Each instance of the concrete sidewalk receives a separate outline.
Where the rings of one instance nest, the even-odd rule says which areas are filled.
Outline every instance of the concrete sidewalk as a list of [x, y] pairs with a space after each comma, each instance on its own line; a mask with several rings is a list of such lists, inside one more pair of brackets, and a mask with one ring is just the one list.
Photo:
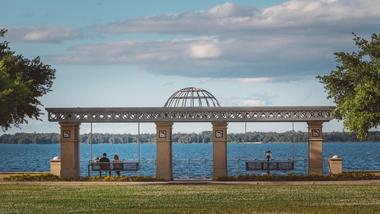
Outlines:
[[164, 182], [166, 181], [154, 182], [124, 182], [86, 181], [49, 181], [51, 182], [43, 181], [37, 181], [29, 182], [31, 181], [19, 182], [0, 182], [0, 185], [10, 185], [14, 184], [31, 185], [37, 185], [60, 186], [91, 186], [124, 185], [128, 186], [145, 185], [265, 185], [327, 185], [380, 185], [380, 179], [378, 180], [366, 180], [344, 181], [196, 181], [192, 180], [186, 181], [187, 180], [176, 181], [172, 181]]

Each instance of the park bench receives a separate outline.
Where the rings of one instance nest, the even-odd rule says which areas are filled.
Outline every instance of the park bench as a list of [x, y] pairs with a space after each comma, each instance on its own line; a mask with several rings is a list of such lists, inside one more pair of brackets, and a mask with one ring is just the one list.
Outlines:
[[105, 162], [90, 162], [88, 165], [88, 176], [90, 176], [91, 172], [92, 172], [96, 171], [101, 173], [103, 171], [107, 172], [118, 171], [137, 171], [140, 169], [140, 165], [139, 162], [125, 162], [115, 163], [109, 162], [111, 163]]
[[269, 161], [269, 163], [265, 160], [255, 160], [253, 161], [246, 161], [246, 169], [247, 171], [251, 171], [268, 170], [268, 166], [269, 168], [269, 170], [274, 170], [283, 171], [294, 170], [294, 160], [280, 161]]

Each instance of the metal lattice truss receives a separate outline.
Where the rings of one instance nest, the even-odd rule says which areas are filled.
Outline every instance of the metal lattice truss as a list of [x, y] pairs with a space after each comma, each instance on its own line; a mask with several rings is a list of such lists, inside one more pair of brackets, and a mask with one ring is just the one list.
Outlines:
[[219, 102], [211, 93], [206, 90], [199, 88], [191, 87], [187, 87], [189, 88], [184, 88], [178, 91], [171, 95], [165, 104], [164, 107], [220, 107], [220, 103]]
[[52, 122], [79, 122], [83, 123], [90, 122], [121, 122], [125, 123], [132, 122], [214, 122], [218, 121], [233, 122], [300, 122], [317, 121], [326, 122], [332, 120], [332, 111], [335, 107], [323, 106], [315, 106], [287, 107], [205, 107], [177, 108], [164, 107], [120, 108], [47, 108], [48, 114], [48, 120]]

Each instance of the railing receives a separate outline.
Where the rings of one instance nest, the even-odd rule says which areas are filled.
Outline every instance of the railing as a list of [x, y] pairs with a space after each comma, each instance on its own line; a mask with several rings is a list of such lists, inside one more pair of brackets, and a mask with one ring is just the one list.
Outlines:
[[[369, 165], [368, 162], [362, 162], [359, 167], [355, 167], [355, 162], [359, 162], [364, 160], [356, 160], [358, 159], [352, 160], [345, 160], [343, 157], [343, 172], [354, 172], [373, 173], [378, 173], [380, 176], [380, 170], [379, 166], [375, 167], [371, 166], [367, 166]], [[323, 173], [324, 175], [328, 175], [330, 174], [329, 167], [329, 157], [325, 157], [324, 159], [323, 157]]]
[[[185, 159], [173, 159], [172, 163], [173, 175], [174, 180], [189, 180], [193, 179], [200, 180], [207, 180], [212, 179], [213, 165], [213, 160], [206, 158], [189, 158]], [[267, 173], [260, 170], [247, 171], [245, 167], [246, 161], [260, 161], [250, 158], [236, 158], [227, 160], [228, 174], [230, 176], [247, 175], [256, 174], [261, 175], [259, 174]], [[132, 176], [156, 176], [156, 159], [141, 159], [139, 163], [139, 167], [137, 171], [121, 170], [120, 169], [121, 175]], [[294, 170], [273, 171], [273, 174], [285, 175], [290, 173], [295, 174], [307, 174], [307, 167], [308, 169], [307, 159], [291, 159], [292, 161], [294, 160]], [[98, 175], [99, 171], [97, 170], [91, 170], [91, 166], [87, 160], [86, 162], [82, 162], [82, 171], [86, 166], [88, 171], [88, 176]], [[123, 163], [137, 163], [137, 160], [126, 160], [128, 161], [123, 161]], [[112, 172], [118, 171], [111, 168]], [[280, 160], [272, 160], [275, 161], [282, 161]], [[110, 164], [112, 168], [112, 161]]]
[[[246, 170], [246, 163], [249, 162], [263, 162], [267, 163], [267, 161], [249, 158], [238, 158], [236, 159], [229, 159], [228, 162], [228, 175], [233, 176], [243, 175], [260, 174], [265, 174], [267, 173], [260, 169], [261, 170]], [[274, 171], [271, 173], [276, 174], [280, 174], [280, 175], [292, 173], [293, 174], [307, 174], [308, 172], [308, 163], [307, 159], [289, 159], [285, 160], [281, 159], [281, 160], [272, 159], [269, 163], [280, 162], [289, 162], [289, 160], [295, 163], [294, 164], [293, 170], [284, 170]]]
[[[212, 178], [213, 164], [213, 160], [205, 158], [198, 158], [194, 159], [173, 159], [173, 175], [174, 179], [204, 179], [204, 180]], [[228, 175], [231, 176], [245, 175], [256, 174], [261, 174], [264, 172], [262, 170], [258, 170], [246, 171], [245, 165], [247, 161], [260, 161], [250, 158], [239, 158], [235, 159], [227, 159]], [[294, 170], [282, 170], [274, 172], [272, 173], [276, 174], [290, 174], [288, 173], [297, 174], [307, 174], [308, 163], [306, 159], [291, 159], [291, 161], [294, 161]], [[271, 160], [274, 161], [289, 161], [287, 160]]]
[[90, 161], [82, 162], [82, 168], [83, 170], [84, 165], [88, 166], [87, 167], [87, 176], [91, 176], [95, 174], [96, 175], [101, 172], [114, 172], [119, 171], [121, 175], [126, 176], [155, 176], [156, 159], [141, 159], [140, 161], [136, 160], [123, 160], [123, 161], [119, 163], [105, 162], [100, 162]]
[[[209, 158], [191, 158], [189, 159], [173, 159], [173, 175], [174, 179], [212, 179], [213, 164], [213, 160]], [[248, 157], [231, 158], [227, 160], [228, 168], [228, 175], [231, 176], [267, 173], [259, 170], [255, 171], [245, 171], [245, 162], [255, 160], [255, 159]], [[156, 159], [141, 159], [140, 162], [138, 171], [122, 171], [120, 174], [130, 176], [156, 176]], [[363, 167], [364, 163], [359, 164], [356, 168], [354, 160], [349, 161], [343, 160], [343, 172], [380, 172], [380, 164], [375, 165], [375, 167]], [[308, 174], [308, 163], [307, 159], [299, 158], [293, 160], [295, 161], [294, 170], [290, 171], [286, 171], [272, 172], [275, 174], [285, 175], [290, 173], [295, 174]], [[80, 162], [81, 168], [81, 176], [88, 176], [88, 165], [89, 161], [83, 161]], [[43, 171], [50, 172], [50, 160], [48, 161], [41, 161], [38, 166], [46, 166], [41, 169], [35, 170], [39, 172]], [[328, 158], [323, 158], [323, 171], [324, 175], [329, 175]], [[98, 171], [90, 171], [90, 176], [94, 175], [98, 175]], [[22, 169], [15, 172], [25, 171], [29, 172], [33, 170], [29, 169]], [[132, 160], [127, 160], [127, 162], [137, 162], [137, 159]], [[12, 169], [7, 171], [12, 172]]]
[[175, 159], [174, 158], [172, 168], [173, 166], [173, 178], [177, 180], [185, 179], [187, 180], [196, 179], [207, 180], [212, 178], [212, 173], [213, 161], [212, 159], [202, 158], [192, 158], [194, 159], [188, 158], [190, 159]]

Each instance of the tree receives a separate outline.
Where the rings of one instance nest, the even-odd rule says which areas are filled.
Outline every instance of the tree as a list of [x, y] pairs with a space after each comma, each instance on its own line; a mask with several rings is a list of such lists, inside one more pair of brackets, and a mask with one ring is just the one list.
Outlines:
[[[0, 126], [3, 130], [7, 130], [12, 125], [19, 126], [20, 124], [27, 123], [27, 118], [40, 119], [41, 111], [38, 107], [42, 105], [38, 98], [48, 93], [51, 89], [55, 75], [55, 69], [52, 69], [50, 65], [43, 64], [38, 56], [30, 60], [18, 54], [11, 50], [7, 41], [0, 42]], [[6, 30], [4, 29], [0, 29], [0, 37], [4, 37]]]
[[328, 98], [332, 98], [336, 104], [334, 115], [337, 119], [344, 119], [344, 125], [348, 130], [356, 132], [359, 139], [364, 140], [367, 136], [369, 129], [379, 126], [380, 120], [380, 34], [372, 34], [370, 42], [354, 34], [354, 43], [360, 50], [351, 53], [341, 52], [335, 53], [337, 63], [337, 67], [328, 75], [316, 77], [324, 84], [328, 94]]

